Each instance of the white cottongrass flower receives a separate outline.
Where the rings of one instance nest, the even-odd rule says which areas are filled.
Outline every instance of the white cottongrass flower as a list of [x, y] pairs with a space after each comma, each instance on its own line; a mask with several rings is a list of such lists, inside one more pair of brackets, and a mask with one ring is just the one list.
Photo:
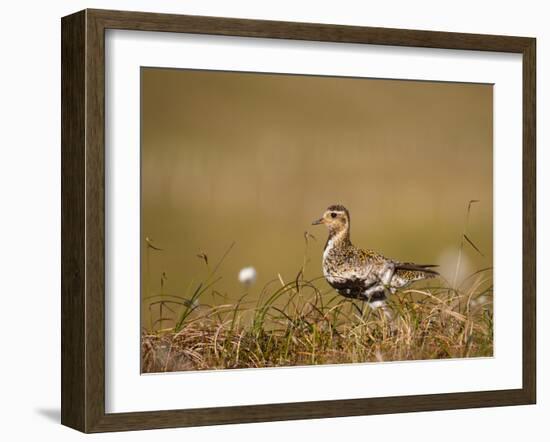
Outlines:
[[488, 301], [488, 300], [487, 296], [483, 295], [482, 295], [478, 297], [478, 298], [471, 301], [471, 305], [477, 307], [477, 306], [481, 306], [487, 303]]
[[257, 278], [257, 273], [254, 267], [246, 267], [241, 269], [238, 275], [238, 280], [244, 285], [249, 286], [255, 283], [255, 282]]

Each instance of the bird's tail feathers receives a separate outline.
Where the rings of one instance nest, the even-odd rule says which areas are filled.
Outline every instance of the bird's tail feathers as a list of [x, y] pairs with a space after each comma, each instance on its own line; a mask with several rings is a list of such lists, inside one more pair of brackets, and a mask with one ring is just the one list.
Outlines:
[[433, 278], [439, 276], [439, 272], [433, 269], [438, 265], [425, 264], [427, 265], [422, 265], [411, 263], [401, 263], [396, 266], [396, 272], [398, 275], [410, 280], [414, 280], [423, 279]]
[[419, 271], [436, 275], [440, 275], [438, 271], [434, 270], [435, 267], [439, 267], [439, 265], [425, 264], [403, 263], [401, 263], [396, 266], [396, 270], [400, 270]]

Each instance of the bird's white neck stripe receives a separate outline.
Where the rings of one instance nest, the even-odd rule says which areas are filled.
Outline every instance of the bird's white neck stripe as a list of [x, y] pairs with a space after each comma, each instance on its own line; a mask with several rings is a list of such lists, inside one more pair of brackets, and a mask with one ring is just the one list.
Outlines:
[[327, 257], [330, 251], [334, 246], [334, 239], [332, 238], [328, 240], [324, 250], [323, 256], [323, 260], [327, 259]]

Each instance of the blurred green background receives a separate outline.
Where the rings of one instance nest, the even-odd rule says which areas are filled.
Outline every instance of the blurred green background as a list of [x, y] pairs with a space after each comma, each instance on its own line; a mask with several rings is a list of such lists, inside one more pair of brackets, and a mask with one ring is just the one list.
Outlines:
[[[310, 226], [330, 204], [343, 203], [351, 212], [352, 241], [359, 247], [371, 248], [398, 260], [442, 264], [442, 274], [452, 280], [469, 200], [480, 200], [471, 210], [468, 234], [485, 256], [466, 245], [461, 269], [464, 274], [492, 265], [492, 154], [493, 100], [492, 85], [347, 78], [142, 68], [141, 155], [142, 296], [159, 292], [161, 275], [165, 271], [164, 292], [183, 296], [189, 285], [205, 278], [205, 263], [197, 255], [205, 252], [211, 264], [218, 260], [231, 243], [236, 243], [221, 268], [216, 289], [234, 302], [244, 291], [236, 277], [242, 267], [255, 266], [259, 279], [250, 291], [251, 298], [279, 273], [286, 283], [295, 278], [304, 261], [304, 231], [312, 233], [316, 239], [309, 242], [306, 278], [320, 277], [322, 252], [327, 234], [323, 226]], [[164, 251], [147, 250], [146, 237]], [[218, 302], [210, 297], [204, 302]]]

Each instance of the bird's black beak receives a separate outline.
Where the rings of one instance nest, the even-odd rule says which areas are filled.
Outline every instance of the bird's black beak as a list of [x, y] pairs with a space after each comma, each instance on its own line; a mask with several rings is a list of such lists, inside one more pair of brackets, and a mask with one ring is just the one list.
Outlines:
[[325, 219], [322, 218], [318, 219], [312, 222], [312, 225], [315, 225], [324, 224], [324, 220]]

